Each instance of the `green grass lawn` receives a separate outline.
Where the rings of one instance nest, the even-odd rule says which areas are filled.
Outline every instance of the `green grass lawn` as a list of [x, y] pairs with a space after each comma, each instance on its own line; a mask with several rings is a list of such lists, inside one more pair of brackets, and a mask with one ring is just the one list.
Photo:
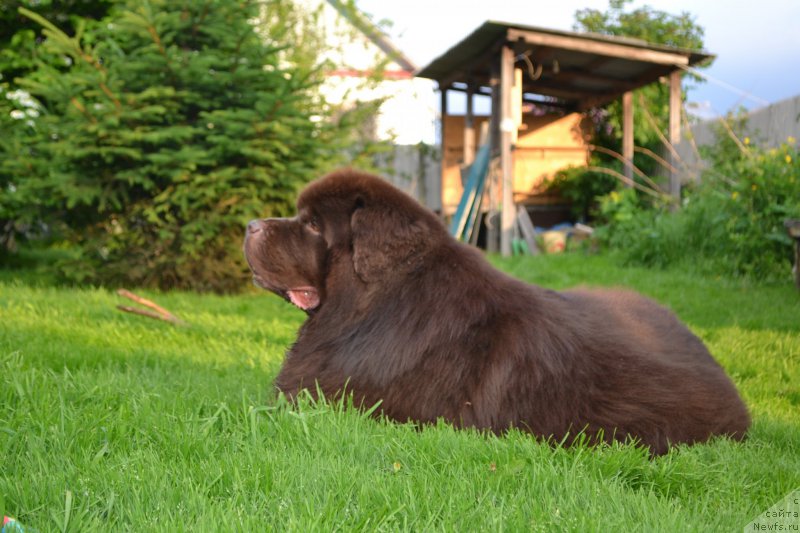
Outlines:
[[653, 460], [635, 447], [553, 449], [517, 432], [501, 438], [439, 426], [421, 429], [374, 419], [342, 406], [304, 403], [293, 409], [275, 399], [272, 380], [304, 316], [278, 298], [256, 291], [233, 297], [202, 296], [188, 293], [148, 294], [192, 325], [183, 328], [114, 310], [121, 299], [107, 290], [60, 288], [17, 279], [18, 271], [0, 273], [0, 509], [34, 531], [162, 531], [367, 530], [740, 531], [748, 522], [800, 486], [800, 295], [789, 282], [780, 286], [760, 286], [684, 274], [617, 267], [609, 258], [570, 255], [496, 261], [497, 265], [519, 277], [556, 289], [581, 284], [631, 286], [671, 307], [700, 335], [736, 382], [755, 419], [749, 439], [743, 443], [724, 441], [679, 449]]

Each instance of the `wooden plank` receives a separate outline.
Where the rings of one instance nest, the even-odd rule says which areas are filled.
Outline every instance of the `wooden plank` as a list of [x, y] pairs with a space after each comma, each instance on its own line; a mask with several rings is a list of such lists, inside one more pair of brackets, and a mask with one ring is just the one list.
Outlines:
[[[446, 118], [448, 114], [447, 97], [448, 86], [439, 84], [440, 96], [440, 131], [441, 139], [440, 144], [441, 148], [440, 167], [440, 174], [439, 178], [441, 183], [444, 184], [446, 169], [446, 157], [445, 157], [447, 149], [446, 140]], [[445, 191], [445, 186], [440, 186], [440, 200], [442, 207], [442, 213], [444, 216], [444, 208], [446, 204]]]
[[[538, 93], [532, 92], [523, 92], [523, 102], [533, 103], [540, 105], [545, 105], [550, 107], [567, 108], [571, 106], [563, 102], [556, 101], [550, 102], [544, 102], [540, 99], [533, 98], [529, 95], [538, 95]], [[475, 94], [490, 96], [492, 95], [492, 91], [491, 87], [487, 87], [479, 86], [474, 89]], [[458, 92], [467, 92], [467, 88], [449, 87], [448, 90]], [[573, 93], [574, 96], [576, 94], [581, 95], [584, 93]], [[544, 97], [549, 95], [540, 95]]]
[[535, 229], [526, 208], [520, 204], [517, 209], [517, 220], [521, 233], [527, 244], [529, 250], [532, 255], [537, 255], [541, 252], [536, 244], [535, 235]]
[[516, 145], [518, 138], [518, 131], [523, 122], [522, 102], [523, 90], [523, 74], [522, 69], [516, 68], [514, 70], [514, 82], [512, 87], [511, 102], [511, 115], [514, 121], [515, 126], [512, 137], [512, 143]]
[[628, 91], [623, 94], [622, 102], [623, 108], [623, 144], [622, 155], [625, 161], [624, 174], [630, 181], [629, 183], [633, 183], [633, 169], [634, 141], [633, 130], [634, 126], [633, 115], [633, 111], [632, 92]]
[[783, 222], [788, 234], [794, 241], [794, 264], [792, 270], [794, 275], [796, 287], [800, 290], [800, 219], [788, 219]]
[[794, 239], [800, 239], [800, 219], [788, 219], [784, 221], [784, 226], [786, 229], [789, 236]]
[[[487, 44], [479, 55], [470, 59], [467, 64], [461, 67], [452, 69], [448, 74], [436, 81], [441, 85], [449, 86], [457, 82], [464, 82], [470, 78], [472, 74], [472, 67], [489, 64], [493, 65], [500, 53], [501, 48], [505, 42], [505, 36], [501, 36], [495, 43]], [[464, 70], [467, 68], [471, 70]]]
[[522, 152], [539, 152], [543, 153], [550, 152], [581, 152], [585, 153], [587, 149], [585, 145], [562, 146], [558, 145], [526, 145], [516, 144], [514, 150], [516, 155]]
[[473, 246], [478, 247], [478, 242], [481, 225], [484, 220], [482, 216], [486, 211], [486, 203], [488, 199], [486, 192], [486, 184], [484, 184], [484, 189], [480, 198], [477, 203], [477, 216], [469, 231], [468, 239], [464, 240]]
[[480, 173], [475, 192], [475, 197], [466, 218], [466, 224], [463, 231], [463, 236], [462, 240], [466, 242], [471, 242], [474, 233], [478, 233], [475, 228], [476, 224], [480, 225], [481, 208], [483, 200], [486, 180], [488, 172], [489, 158], [490, 157], [488, 144], [483, 144], [472, 167], [477, 167], [476, 172]]
[[470, 167], [460, 202], [452, 221], [450, 231], [451, 235], [460, 240], [468, 240], [476, 221], [479, 217], [479, 210], [484, 188], [490, 157], [489, 144], [484, 144], [478, 151], [475, 161]]
[[[667, 75], [673, 70], [669, 66], [659, 65], [655, 65], [641, 75], [628, 80], [637, 87], [642, 87], [658, 80], [662, 77]], [[582, 100], [577, 107], [576, 111], [584, 111], [596, 107], [600, 107], [620, 97], [623, 92], [622, 90], [608, 90], [604, 94], [588, 98]]]
[[671, 65], [689, 65], [689, 57], [683, 54], [640, 48], [621, 44], [597, 41], [558, 35], [552, 35], [517, 29], [508, 29], [507, 36], [509, 41], [523, 40], [530, 44], [553, 47], [580, 52], [643, 62]]
[[466, 90], [467, 101], [464, 132], [464, 148], [463, 165], [471, 165], [475, 158], [475, 135], [474, 118], [473, 101], [474, 87], [471, 83]]
[[800, 291], [800, 241], [795, 241], [795, 245], [794, 250], [795, 252], [794, 257], [794, 262], [793, 271], [795, 278], [795, 282], [796, 286]]
[[[603, 76], [588, 72], [573, 70], [562, 70], [557, 74], [552, 75], [558, 82], [584, 82], [605, 84], [615, 90], [621, 91], [626, 90], [633, 90], [642, 86], [631, 79], [621, 79], [608, 76]], [[545, 68], [543, 73], [547, 74], [553, 69], [551, 68]], [[599, 89], [593, 89], [593, 91], [599, 91]]]
[[[488, 141], [490, 145], [492, 154], [496, 154], [499, 147], [500, 98], [500, 69], [499, 54], [495, 54], [495, 58], [491, 64], [490, 78], [491, 94], [491, 114]], [[499, 217], [497, 211], [497, 178], [493, 173], [488, 185], [489, 207], [487, 217], [487, 239], [486, 248], [488, 253], [495, 253], [499, 252], [500, 236]]]
[[[682, 100], [681, 83], [681, 71], [675, 70], [670, 75], [669, 121], [669, 142], [674, 147], [680, 142], [681, 132], [681, 125], [680, 121]], [[681, 186], [680, 179], [677, 170], [679, 163], [670, 152], [670, 163], [672, 168], [670, 174], [670, 194], [676, 200], [675, 207], [680, 205]]]
[[514, 71], [514, 57], [513, 50], [507, 46], [501, 48], [500, 89], [500, 161], [502, 185], [501, 240], [501, 254], [505, 257], [510, 257], [512, 253], [512, 246], [513, 232], [516, 215], [514, 207], [513, 194], [513, 166], [512, 141], [513, 131], [515, 127], [512, 115], [512, 107], [511, 102]]
[[538, 80], [526, 87], [526, 91], [531, 94], [536, 94], [569, 100], [580, 100], [590, 98], [598, 92], [594, 90], [575, 90], [575, 88], [561, 82], [557, 78], [552, 80]]

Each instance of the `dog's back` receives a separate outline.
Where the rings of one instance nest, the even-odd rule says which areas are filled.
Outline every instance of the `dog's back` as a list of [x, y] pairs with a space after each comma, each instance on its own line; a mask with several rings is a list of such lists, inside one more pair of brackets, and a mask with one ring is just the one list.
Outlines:
[[750, 424], [750, 417], [732, 382], [701, 342], [672, 312], [651, 300], [631, 291], [610, 289], [591, 290], [579, 289], [561, 293], [562, 328], [570, 336], [576, 353], [569, 356], [575, 363], [571, 374], [578, 377], [570, 394], [580, 397], [578, 411], [582, 415], [575, 425], [585, 424], [589, 431], [601, 429], [607, 434], [616, 431], [616, 438], [635, 436], [657, 453], [664, 453], [670, 444], [702, 442], [714, 435], [725, 435], [742, 439]]

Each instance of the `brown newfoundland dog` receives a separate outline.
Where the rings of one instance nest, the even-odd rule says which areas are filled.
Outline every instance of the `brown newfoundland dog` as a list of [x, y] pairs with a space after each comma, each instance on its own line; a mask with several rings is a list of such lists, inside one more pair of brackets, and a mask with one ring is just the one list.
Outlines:
[[291, 398], [304, 388], [332, 399], [346, 390], [359, 406], [372, 406], [380, 401], [380, 412], [397, 421], [433, 422], [441, 418], [458, 427], [474, 427], [500, 433], [512, 427], [568, 444], [581, 434], [590, 442], [635, 439], [658, 455], [667, 451], [670, 444], [702, 442], [717, 434], [742, 439], [749, 425], [749, 415], [733, 384], [703, 345], [669, 310], [633, 292], [607, 289], [556, 292], [518, 281], [492, 267], [479, 251], [454, 240], [434, 214], [380, 178], [345, 169], [313, 182], [300, 194], [295, 218], [254, 220], [248, 226], [243, 248], [256, 284], [285, 298], [308, 314], [276, 380], [277, 388]]

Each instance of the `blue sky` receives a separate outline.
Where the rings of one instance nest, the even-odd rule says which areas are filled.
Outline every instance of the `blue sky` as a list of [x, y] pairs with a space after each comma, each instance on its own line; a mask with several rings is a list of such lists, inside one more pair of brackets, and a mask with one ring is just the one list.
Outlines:
[[[702, 71], [717, 81], [703, 83], [687, 92], [695, 114], [707, 117], [718, 116], [741, 105], [753, 109], [800, 94], [800, 0], [710, 0], [703, 2], [696, 0], [636, 0], [632, 5], [636, 7], [645, 5], [674, 14], [688, 11], [705, 31], [705, 49], [718, 56], [712, 67]], [[357, 6], [378, 21], [384, 19], [392, 22], [388, 32], [394, 43], [419, 66], [425, 66], [488, 19], [563, 30], [572, 30], [576, 11], [584, 8], [607, 9], [608, 0], [561, 0], [557, 2], [530, 0], [406, 0], [398, 2], [383, 0], [357, 0]]]

